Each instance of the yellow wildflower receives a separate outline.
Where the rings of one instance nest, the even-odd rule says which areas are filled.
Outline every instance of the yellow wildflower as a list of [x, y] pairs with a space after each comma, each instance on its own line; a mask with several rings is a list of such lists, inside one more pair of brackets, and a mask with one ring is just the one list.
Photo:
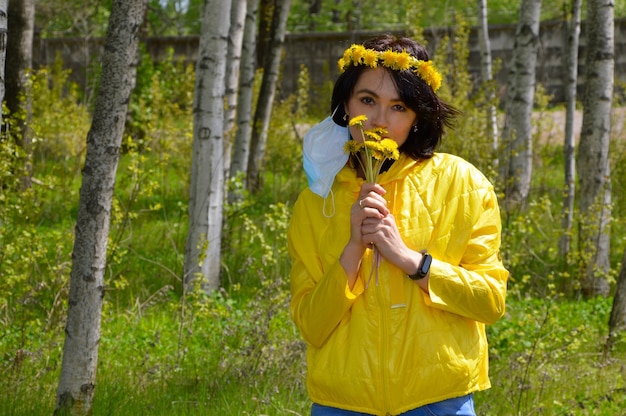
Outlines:
[[398, 146], [397, 142], [391, 139], [383, 139], [380, 143], [383, 150], [384, 156], [385, 159], [389, 159], [396, 160], [399, 158], [399, 153]]
[[378, 142], [379, 141], [382, 139], [381, 135], [375, 130], [367, 130], [363, 132], [366, 139], [368, 139], [373, 140]]
[[396, 58], [396, 62], [398, 69], [403, 71], [406, 70], [410, 69], [411, 65], [411, 55], [410, 55], [404, 51], [401, 53], [397, 54]]
[[353, 45], [352, 50], [352, 56], [354, 64], [357, 65], [362, 63], [362, 60], [366, 53], [366, 49], [364, 46], [360, 45]]
[[349, 125], [352, 126], [358, 125], [362, 127], [363, 126], [363, 122], [367, 121], [367, 117], [364, 115], [361, 115], [354, 117], [349, 121]]
[[362, 146], [362, 144], [357, 142], [354, 140], [349, 140], [344, 144], [344, 149], [345, 153], [350, 154], [356, 154], [361, 150]]
[[383, 52], [382, 53], [382, 57], [383, 65], [389, 68], [393, 69], [397, 69], [397, 62], [396, 64], [397, 53], [391, 50], [387, 50]]
[[378, 62], [378, 54], [375, 50], [367, 49], [364, 55], [363, 60], [365, 65], [372, 68], [377, 68]]

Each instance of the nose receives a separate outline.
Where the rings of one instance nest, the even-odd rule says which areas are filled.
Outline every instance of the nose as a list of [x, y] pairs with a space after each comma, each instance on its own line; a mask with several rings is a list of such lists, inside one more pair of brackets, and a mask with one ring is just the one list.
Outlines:
[[371, 116], [370, 121], [373, 128], [386, 128], [387, 126], [387, 120], [386, 115], [384, 109], [383, 109], [379, 107], [372, 112]]

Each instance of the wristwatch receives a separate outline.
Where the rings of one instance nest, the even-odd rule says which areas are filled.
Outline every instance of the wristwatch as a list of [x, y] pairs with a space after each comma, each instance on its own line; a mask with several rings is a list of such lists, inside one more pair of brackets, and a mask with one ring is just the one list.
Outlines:
[[413, 274], [409, 275], [410, 280], [419, 280], [425, 277], [429, 272], [432, 261], [432, 256], [425, 251], [422, 251], [422, 259], [418, 267], [417, 271]]

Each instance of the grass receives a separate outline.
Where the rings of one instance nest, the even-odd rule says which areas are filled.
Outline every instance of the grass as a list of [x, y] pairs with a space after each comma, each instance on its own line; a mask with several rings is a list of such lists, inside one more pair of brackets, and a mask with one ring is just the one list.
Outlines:
[[[209, 305], [193, 312], [193, 317], [182, 318], [180, 300], [170, 291], [151, 303], [116, 311], [109, 303], [104, 313], [94, 416], [115, 414], [178, 415], [308, 415], [309, 404], [304, 387], [304, 347], [284, 308], [280, 308], [271, 319], [250, 321], [246, 318], [252, 305], [237, 294], [217, 296], [203, 300]], [[621, 339], [612, 355], [604, 356], [603, 349], [611, 303], [609, 299], [600, 298], [587, 301], [524, 299], [509, 298], [507, 315], [488, 330], [490, 344], [492, 389], [476, 394], [477, 412], [482, 415], [620, 415], [626, 407], [626, 339]], [[0, 413], [6, 416], [52, 414], [54, 407], [54, 396], [61, 357], [62, 329], [60, 324], [38, 338], [33, 327], [13, 331], [12, 342], [6, 342], [11, 331], [5, 330], [2, 340], [2, 380], [0, 384]]]

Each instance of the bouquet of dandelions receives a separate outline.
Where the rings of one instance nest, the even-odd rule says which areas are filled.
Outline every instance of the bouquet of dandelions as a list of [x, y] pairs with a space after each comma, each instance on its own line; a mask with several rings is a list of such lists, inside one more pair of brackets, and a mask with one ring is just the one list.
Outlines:
[[[386, 160], [396, 160], [400, 157], [397, 143], [393, 140], [389, 138], [384, 138], [389, 132], [383, 128], [377, 128], [365, 130], [363, 124], [368, 118], [364, 115], [360, 115], [353, 118], [349, 122], [349, 126], [358, 126], [363, 140], [361, 143], [354, 140], [348, 140], [344, 148], [345, 152], [351, 155], [355, 155], [365, 175], [365, 181], [372, 183], [376, 183], [383, 164]], [[372, 276], [375, 270], [376, 276], [376, 284], [378, 284], [378, 268], [380, 264], [380, 254], [372, 243], [373, 257], [373, 264], [370, 275], [366, 284], [368, 286]]]
[[[344, 150], [349, 154], [358, 156], [356, 158], [359, 162], [365, 174], [366, 181], [372, 183], [376, 183], [381, 167], [386, 160], [397, 160], [399, 156], [398, 146], [396, 142], [389, 138], [382, 138], [388, 133], [386, 129], [382, 128], [377, 128], [365, 130], [363, 124], [368, 118], [364, 115], [359, 115], [349, 120], [349, 126], [358, 126], [363, 139], [362, 143], [352, 140], [346, 142]], [[363, 153], [363, 157], [359, 157], [359, 153]]]

